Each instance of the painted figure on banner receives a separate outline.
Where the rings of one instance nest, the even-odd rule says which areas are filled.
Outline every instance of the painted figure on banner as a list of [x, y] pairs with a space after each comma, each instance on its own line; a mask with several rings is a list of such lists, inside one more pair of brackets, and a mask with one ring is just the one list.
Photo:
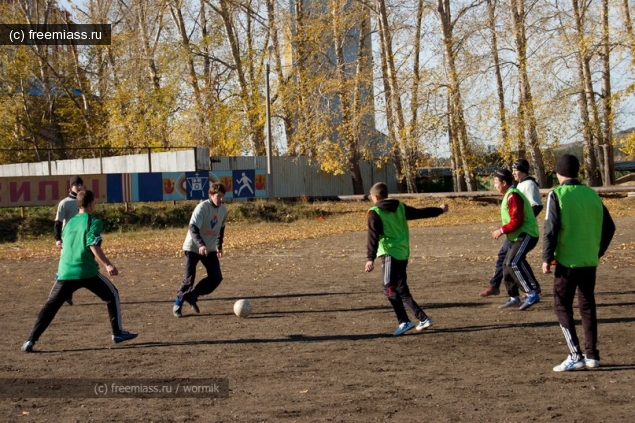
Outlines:
[[254, 195], [254, 191], [251, 186], [253, 182], [246, 174], [245, 172], [242, 172], [242, 176], [241, 178], [236, 180], [236, 182], [240, 185], [239, 189], [234, 191], [234, 193], [239, 197], [242, 191], [245, 187], [250, 191], [252, 195]]
[[189, 184], [190, 188], [190, 196], [194, 198], [193, 192], [195, 191], [199, 191], [204, 194], [205, 188], [208, 184], [204, 183], [209, 178], [201, 177], [197, 172], [194, 177], [188, 177], [187, 180]]

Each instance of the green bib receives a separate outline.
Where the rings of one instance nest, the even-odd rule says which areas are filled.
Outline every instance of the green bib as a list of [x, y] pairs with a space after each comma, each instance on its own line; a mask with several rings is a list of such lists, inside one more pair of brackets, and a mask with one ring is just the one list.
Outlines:
[[517, 193], [523, 201], [524, 209], [524, 221], [521, 227], [515, 231], [506, 235], [509, 240], [513, 242], [517, 240], [520, 234], [524, 232], [533, 237], [539, 237], [539, 230], [537, 222], [528, 199], [518, 189], [511, 187], [506, 192], [501, 205], [501, 218], [503, 226], [511, 221], [511, 217], [509, 213], [508, 200], [509, 195], [513, 192]]
[[409, 245], [409, 230], [405, 214], [405, 205], [400, 202], [397, 209], [394, 213], [375, 206], [370, 209], [378, 214], [382, 222], [383, 226], [384, 234], [380, 236], [377, 256], [388, 255], [399, 260], [405, 260], [409, 259], [410, 252]]
[[603, 204], [597, 193], [592, 189], [583, 185], [561, 185], [553, 190], [556, 195], [560, 209], [560, 230], [555, 251], [555, 258], [562, 265], [569, 268], [588, 267], [594, 267], [598, 265], [603, 221]]

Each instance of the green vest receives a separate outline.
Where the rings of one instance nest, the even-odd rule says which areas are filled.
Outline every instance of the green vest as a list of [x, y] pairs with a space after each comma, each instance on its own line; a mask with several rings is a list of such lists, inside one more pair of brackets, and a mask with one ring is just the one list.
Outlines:
[[405, 260], [409, 259], [410, 252], [409, 245], [409, 230], [405, 214], [405, 205], [400, 202], [396, 211], [391, 212], [375, 206], [370, 209], [378, 214], [382, 222], [384, 234], [380, 236], [377, 256], [388, 255], [399, 260]]
[[506, 234], [507, 238], [512, 242], [516, 241], [521, 233], [526, 233], [531, 236], [535, 237], [539, 237], [539, 231], [537, 222], [528, 199], [517, 189], [513, 187], [510, 187], [505, 194], [501, 207], [501, 218], [503, 226], [510, 222], [511, 218], [508, 207], [508, 197], [513, 192], [517, 193], [523, 201], [524, 207], [524, 221], [521, 227], [514, 232]]
[[89, 213], [80, 213], [69, 220], [64, 227], [62, 233], [62, 238], [63, 246], [58, 268], [58, 280], [74, 280], [94, 277], [99, 274], [99, 269], [90, 247], [100, 235], [103, 227], [101, 220], [91, 217], [89, 226]]
[[568, 268], [589, 267], [596, 267], [599, 262], [599, 252], [601, 240], [603, 217], [603, 204], [597, 193], [592, 189], [583, 185], [561, 185], [553, 190], [556, 195], [560, 209], [560, 228], [555, 253], [557, 262]]

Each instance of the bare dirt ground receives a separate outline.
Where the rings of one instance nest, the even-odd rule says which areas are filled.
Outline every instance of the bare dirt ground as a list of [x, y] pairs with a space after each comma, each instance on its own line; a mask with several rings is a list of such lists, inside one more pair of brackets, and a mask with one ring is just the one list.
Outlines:
[[[115, 259], [122, 275], [112, 278], [120, 291], [124, 328], [141, 333], [137, 339], [117, 346], [111, 343], [105, 306], [87, 290], [75, 293], [75, 306], [64, 306], [31, 355], [19, 350], [48, 294], [57, 264], [57, 258], [0, 262], [3, 279], [0, 289], [5, 300], [1, 310], [0, 379], [47, 378], [131, 379], [216, 377], [229, 379], [229, 398], [93, 398], [33, 398], [26, 395], [0, 399], [0, 420], [8, 422], [368, 422], [373, 421], [428, 422], [631, 422], [635, 413], [635, 323], [634, 250], [627, 248], [635, 238], [635, 218], [617, 218], [617, 234], [598, 272], [597, 295], [602, 366], [594, 371], [554, 373], [551, 368], [566, 358], [567, 350], [552, 309], [552, 276], [539, 273], [541, 243], [529, 258], [543, 287], [543, 301], [527, 311], [497, 309], [505, 295], [483, 299], [477, 295], [487, 284], [500, 243], [489, 238], [493, 223], [446, 227], [418, 227], [411, 230], [412, 256], [409, 268], [409, 283], [414, 296], [436, 323], [429, 330], [391, 337], [398, 322], [381, 290], [379, 270], [365, 274], [365, 232], [356, 232], [314, 240], [292, 241], [251, 249], [230, 251], [221, 259], [225, 280], [217, 291], [200, 301], [201, 315], [184, 308], [184, 319], [171, 316], [172, 301], [181, 279], [182, 259], [158, 254], [142, 259]], [[255, 313], [247, 319], [238, 319], [231, 311], [236, 298], [250, 298]]]

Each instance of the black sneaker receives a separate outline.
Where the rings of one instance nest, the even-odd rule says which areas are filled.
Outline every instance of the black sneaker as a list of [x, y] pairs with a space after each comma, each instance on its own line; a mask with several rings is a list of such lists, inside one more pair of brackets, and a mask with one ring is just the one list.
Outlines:
[[136, 338], [139, 334], [129, 332], [124, 330], [123, 330], [117, 335], [112, 335], [112, 339], [114, 343], [119, 343]]
[[190, 300], [189, 303], [192, 310], [194, 312], [198, 314], [200, 313], [200, 310], [197, 304], [197, 300]]

